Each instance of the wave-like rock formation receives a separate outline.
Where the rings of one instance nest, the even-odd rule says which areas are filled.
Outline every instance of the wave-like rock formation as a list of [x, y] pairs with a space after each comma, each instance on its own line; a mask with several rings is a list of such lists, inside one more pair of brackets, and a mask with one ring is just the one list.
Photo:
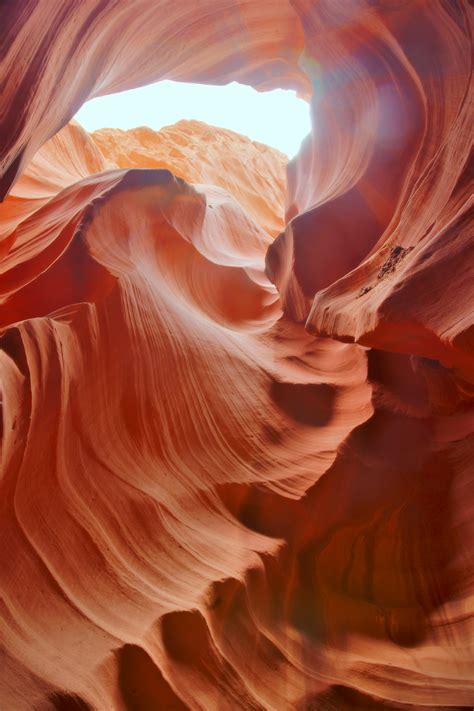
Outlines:
[[[2, 418], [0, 614], [0, 707], [6, 711], [152, 711], [156, 709], [335, 710], [470, 708], [474, 705], [474, 260], [470, 159], [472, 136], [471, 9], [465, 0], [286, 0], [277, 2], [109, 0], [18, 0], [0, 7], [2, 102], [0, 110], [0, 159], [3, 202], [0, 206], [0, 359]], [[259, 88], [291, 87], [310, 100], [313, 130], [286, 171], [281, 154], [226, 131], [187, 121], [163, 130], [103, 131], [90, 135], [69, 119], [86, 99], [162, 78], [219, 83], [237, 80]]]
[[201, 122], [182, 120], [157, 132], [147, 127], [142, 127], [125, 131], [114, 129], [103, 129], [93, 133], [92, 138], [106, 158], [119, 168], [165, 168], [189, 182], [195, 184], [216, 184], [230, 193], [253, 219], [257, 221], [271, 237], [276, 237], [285, 227], [284, 215], [286, 179], [285, 171], [288, 159], [285, 155], [260, 143], [253, 142], [229, 130], [219, 129]]

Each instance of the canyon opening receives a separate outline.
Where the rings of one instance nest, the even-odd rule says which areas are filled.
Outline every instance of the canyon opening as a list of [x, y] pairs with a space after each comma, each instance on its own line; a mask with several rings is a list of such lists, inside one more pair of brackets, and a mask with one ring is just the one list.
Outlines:
[[144, 126], [156, 131], [184, 120], [200, 121], [217, 128], [227, 129], [280, 151], [291, 159], [297, 154], [303, 140], [311, 131], [308, 102], [296, 96], [294, 91], [275, 89], [267, 91], [257, 91], [251, 87], [233, 82], [221, 86], [169, 81], [164, 81], [119, 93], [98, 97], [85, 103], [73, 118], [90, 132], [102, 129], [132, 130]]

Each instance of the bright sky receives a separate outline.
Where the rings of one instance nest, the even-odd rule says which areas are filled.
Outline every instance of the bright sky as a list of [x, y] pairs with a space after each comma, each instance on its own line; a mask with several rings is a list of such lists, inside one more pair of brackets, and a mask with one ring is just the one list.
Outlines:
[[294, 92], [279, 89], [268, 92], [258, 92], [250, 87], [233, 82], [224, 86], [216, 86], [168, 81], [163, 81], [151, 85], [94, 99], [84, 104], [74, 118], [88, 131], [104, 128], [117, 128], [126, 129], [146, 125], [156, 130], [182, 119], [197, 119], [216, 126], [227, 128], [278, 149], [291, 158], [296, 154], [303, 138], [310, 132], [309, 106], [304, 100], [297, 98]]

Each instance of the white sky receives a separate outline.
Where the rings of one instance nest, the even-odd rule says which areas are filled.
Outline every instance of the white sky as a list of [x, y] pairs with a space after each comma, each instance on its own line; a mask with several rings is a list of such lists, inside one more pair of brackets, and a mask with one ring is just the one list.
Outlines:
[[156, 130], [182, 119], [197, 119], [216, 126], [230, 129], [278, 149], [291, 158], [296, 154], [303, 138], [310, 132], [309, 106], [304, 100], [297, 98], [294, 92], [280, 89], [268, 92], [260, 92], [235, 82], [224, 86], [216, 86], [166, 81], [94, 99], [83, 105], [74, 118], [89, 132], [102, 128], [117, 128], [126, 129], [146, 125]]

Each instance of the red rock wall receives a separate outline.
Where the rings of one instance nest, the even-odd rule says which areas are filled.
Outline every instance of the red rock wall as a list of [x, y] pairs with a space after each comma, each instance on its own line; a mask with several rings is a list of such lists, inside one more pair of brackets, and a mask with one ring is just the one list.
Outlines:
[[[468, 163], [471, 143], [470, 7], [460, 0], [295, 0], [291, 2], [54, 2], [7, 2], [0, 10], [3, 102], [0, 114], [4, 202], [0, 206], [0, 297], [2, 421], [0, 615], [0, 706], [10, 711], [65, 709], [377, 709], [468, 708], [474, 704], [473, 645], [474, 356], [472, 291], [474, 268]], [[203, 147], [205, 128], [180, 124], [145, 139], [139, 132], [87, 134], [74, 122], [55, 135], [87, 97], [143, 84], [162, 77], [221, 83], [237, 79], [262, 89], [288, 85], [311, 97], [313, 132], [288, 168], [287, 225], [282, 222], [282, 157], [226, 130], [214, 133], [218, 146]]]

